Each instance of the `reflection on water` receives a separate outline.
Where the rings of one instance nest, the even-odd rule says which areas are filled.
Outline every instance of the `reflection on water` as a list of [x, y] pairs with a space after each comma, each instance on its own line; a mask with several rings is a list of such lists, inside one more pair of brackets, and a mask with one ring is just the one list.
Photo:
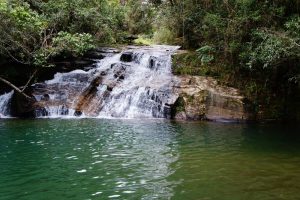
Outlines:
[[296, 130], [286, 129], [282, 127], [266, 125], [253, 126], [228, 124], [207, 124], [197, 125], [186, 124], [182, 126], [182, 134], [177, 137], [180, 155], [178, 160], [173, 165], [176, 170], [168, 179], [181, 181], [174, 190], [174, 194], [173, 199], [270, 199], [298, 199], [300, 190], [299, 184], [297, 184], [300, 180], [300, 141], [298, 136]]
[[300, 176], [300, 139], [297, 133], [297, 129], [271, 125], [254, 125], [203, 123], [180, 123], [161, 120], [100, 120], [96, 119], [64, 120], [16, 120], [0, 121], [0, 199], [130, 199], [273, 199], [298, 199], [300, 190], [299, 186]]

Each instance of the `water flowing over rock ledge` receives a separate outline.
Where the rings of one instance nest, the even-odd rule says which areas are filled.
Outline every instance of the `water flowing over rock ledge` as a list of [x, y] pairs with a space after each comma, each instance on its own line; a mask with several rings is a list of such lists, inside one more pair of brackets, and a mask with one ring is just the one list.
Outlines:
[[100, 48], [87, 54], [88, 58], [97, 60], [93, 66], [80, 69], [65, 73], [57, 73], [54, 77], [54, 79], [32, 85], [31, 90], [31, 95], [37, 100], [34, 102], [26, 102], [18, 97], [14, 94], [7, 94], [0, 96], [0, 109], [2, 117], [11, 115], [18, 117], [88, 117], [111, 118], [164, 118], [182, 120], [226, 120], [235, 121], [248, 120], [251, 115], [245, 111], [244, 97], [239, 94], [238, 90], [227, 87], [219, 86], [214, 78], [195, 76], [174, 76], [172, 73], [171, 55], [180, 47], [172, 46], [159, 46], [141, 47], [129, 46], [121, 52], [117, 49], [105, 48]]

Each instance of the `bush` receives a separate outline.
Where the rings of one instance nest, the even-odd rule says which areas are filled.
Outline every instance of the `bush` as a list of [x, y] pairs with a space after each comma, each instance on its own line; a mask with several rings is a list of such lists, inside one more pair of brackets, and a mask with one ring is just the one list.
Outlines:
[[77, 33], [73, 34], [66, 32], [59, 32], [56, 37], [53, 38], [53, 44], [52, 48], [54, 48], [56, 54], [64, 53], [66, 54], [70, 54], [75, 57], [77, 56], [81, 56], [88, 50], [95, 47], [93, 43], [92, 35], [84, 33]]
[[154, 42], [160, 44], [173, 44], [177, 43], [175, 41], [176, 35], [170, 30], [166, 28], [162, 28], [158, 30], [154, 33], [153, 40]]
[[201, 64], [204, 65], [211, 63], [214, 59], [214, 57], [215, 49], [212, 47], [207, 45], [205, 46], [204, 46], [196, 50], [201, 61]]

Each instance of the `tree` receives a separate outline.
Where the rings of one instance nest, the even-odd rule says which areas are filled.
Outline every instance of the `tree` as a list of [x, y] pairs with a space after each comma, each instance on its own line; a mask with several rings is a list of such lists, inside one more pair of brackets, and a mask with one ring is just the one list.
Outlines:
[[27, 86], [28, 86], [40, 67], [47, 67], [51, 66], [49, 60], [52, 56], [63, 53], [68, 53], [74, 56], [82, 55], [86, 50], [93, 48], [92, 41], [92, 37], [90, 34], [80, 33], [75, 33], [73, 34], [60, 31], [61, 32], [56, 32], [55, 28], [49, 19], [46, 18], [45, 15], [31, 9], [29, 4], [25, 2], [8, 2], [1, 0], [0, 3], [0, 53], [7, 58], [19, 63], [30, 66], [34, 66], [36, 68], [25, 85], [22, 90], [19, 89], [13, 84], [1, 76], [0, 82], [1, 81], [7, 84], [27, 98], [29, 97], [24, 92]]

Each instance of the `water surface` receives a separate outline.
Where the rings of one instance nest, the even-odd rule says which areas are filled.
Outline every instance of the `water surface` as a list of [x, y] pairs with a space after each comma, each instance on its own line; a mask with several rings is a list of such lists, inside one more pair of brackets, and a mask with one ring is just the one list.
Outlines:
[[68, 119], [13, 120], [0, 120], [0, 199], [5, 200], [75, 199], [180, 199], [230, 200], [251, 199], [269, 200], [280, 199], [295, 200], [300, 198], [300, 142], [299, 129], [290, 126], [265, 124], [257, 125], [238, 124], [200, 123], [181, 123], [164, 120], [128, 120]]

